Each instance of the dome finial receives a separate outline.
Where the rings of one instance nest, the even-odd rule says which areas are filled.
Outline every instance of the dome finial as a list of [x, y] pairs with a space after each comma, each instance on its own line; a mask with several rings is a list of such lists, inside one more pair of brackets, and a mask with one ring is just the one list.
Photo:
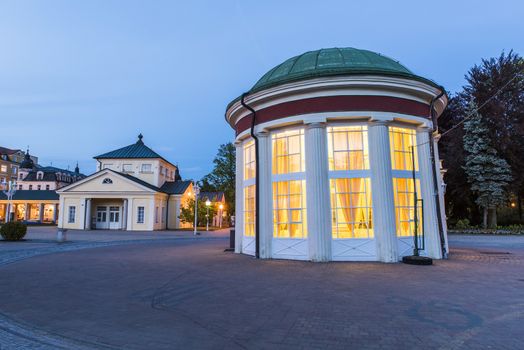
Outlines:
[[141, 132], [138, 136], [138, 140], [137, 143], [143, 143], [142, 138], [143, 140], [143, 136]]
[[20, 166], [21, 169], [33, 169], [34, 167], [34, 163], [30, 156], [29, 151], [29, 145], [25, 154], [24, 159], [21, 163]]

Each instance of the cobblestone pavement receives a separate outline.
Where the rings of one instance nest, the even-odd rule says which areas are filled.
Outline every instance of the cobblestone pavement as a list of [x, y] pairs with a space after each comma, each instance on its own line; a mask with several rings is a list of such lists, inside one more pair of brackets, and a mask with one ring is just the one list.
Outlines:
[[[377, 263], [330, 263], [322, 264], [275, 260], [260, 260], [225, 252], [226, 239], [178, 239], [175, 232], [172, 237], [146, 238], [136, 234], [134, 241], [118, 240], [114, 233], [106, 233], [108, 239], [17, 250], [18, 254], [45, 249], [49, 251], [0, 266], [0, 349], [304, 349], [524, 349], [524, 291], [524, 238], [450, 236], [451, 258], [428, 267]], [[0, 251], [0, 256], [15, 254], [12, 250]]]

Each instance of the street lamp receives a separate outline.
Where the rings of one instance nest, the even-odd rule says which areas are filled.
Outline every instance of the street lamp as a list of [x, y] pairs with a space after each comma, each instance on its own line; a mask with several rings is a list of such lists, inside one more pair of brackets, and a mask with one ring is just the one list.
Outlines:
[[223, 204], [220, 204], [219, 207], [220, 210], [219, 215], [220, 224], [220, 228], [222, 228], [223, 214], [223, 208], [224, 208]]
[[[16, 180], [8, 180], [10, 181], [6, 183], [5, 178], [2, 183], [2, 189], [3, 193], [7, 196], [8, 203], [7, 201], [7, 214], [5, 220], [6, 223], [13, 220], [14, 218], [14, 210], [11, 214], [12, 206], [11, 201], [17, 189], [16, 188], [17, 185]], [[13, 216], [13, 218], [10, 217]]]
[[200, 188], [196, 182], [195, 181], [193, 188], [193, 189], [195, 196], [195, 202], [194, 229], [194, 235], [197, 235], [197, 229], [198, 205], [198, 196], [200, 192]]
[[206, 231], [209, 231], [209, 208], [211, 204], [210, 200], [208, 198], [205, 203], [207, 211], [206, 218]]

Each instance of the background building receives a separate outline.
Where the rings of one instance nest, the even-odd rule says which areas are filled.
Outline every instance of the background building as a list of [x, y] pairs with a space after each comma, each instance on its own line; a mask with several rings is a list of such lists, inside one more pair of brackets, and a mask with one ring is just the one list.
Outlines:
[[[11, 211], [13, 214], [13, 220], [31, 223], [57, 223], [59, 198], [56, 190], [81, 179], [85, 177], [80, 171], [77, 165], [74, 172], [67, 170], [54, 167], [46, 167], [40, 166], [37, 162], [38, 158], [30, 155], [29, 150], [24, 153], [21, 151], [13, 151], [8, 159], [13, 159], [12, 163], [13, 169], [17, 169], [17, 176], [13, 175], [10, 180], [15, 181], [17, 190], [12, 199], [11, 204]], [[5, 222], [8, 215], [8, 201], [7, 197], [4, 193], [0, 193], [0, 222]]]
[[[5, 181], [14, 180], [18, 180], [18, 171], [20, 163], [24, 160], [25, 153], [18, 149], [11, 149], [3, 147], [0, 147], [0, 183]], [[31, 157], [32, 161], [36, 164], [38, 163], [38, 157]]]
[[226, 220], [227, 216], [227, 207], [224, 192], [200, 192], [199, 196], [199, 200], [205, 202], [209, 200], [214, 209], [214, 214], [212, 218], [210, 218], [210, 225], [217, 227], [222, 227], [227, 224]]
[[98, 161], [97, 172], [79, 181], [58, 190], [60, 196], [59, 227], [72, 229], [150, 230], [175, 229], [180, 227], [180, 208], [188, 201], [192, 186], [191, 181], [182, 181], [178, 168], [143, 143], [143, 136], [139, 134], [137, 142], [128, 146], [94, 157]]
[[[374, 260], [396, 263], [402, 256], [413, 254], [415, 226], [418, 222], [418, 233], [425, 233], [425, 254], [433, 258], [441, 258], [447, 249], [447, 242], [437, 148], [433, 136], [435, 121], [448, 104], [444, 89], [432, 81], [416, 75], [395, 60], [370, 51], [351, 48], [334, 48], [308, 52], [285, 61], [268, 72], [244, 95], [231, 102], [227, 107], [226, 118], [236, 132], [236, 253], [257, 254], [261, 257], [320, 261], [339, 260]], [[256, 154], [252, 131], [258, 140], [258, 160]], [[257, 184], [260, 210], [256, 212]], [[257, 180], [254, 173], [258, 164], [260, 176]], [[259, 220], [258, 238], [255, 223], [257, 216]]]

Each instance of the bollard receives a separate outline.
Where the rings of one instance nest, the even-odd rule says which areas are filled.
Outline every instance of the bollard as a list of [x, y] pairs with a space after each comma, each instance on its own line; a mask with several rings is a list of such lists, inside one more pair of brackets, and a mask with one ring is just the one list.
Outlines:
[[230, 232], [229, 248], [227, 248], [223, 251], [228, 252], [234, 251], [235, 247], [235, 229], [231, 229]]
[[230, 229], [230, 246], [229, 248], [234, 250], [235, 246], [235, 229]]

